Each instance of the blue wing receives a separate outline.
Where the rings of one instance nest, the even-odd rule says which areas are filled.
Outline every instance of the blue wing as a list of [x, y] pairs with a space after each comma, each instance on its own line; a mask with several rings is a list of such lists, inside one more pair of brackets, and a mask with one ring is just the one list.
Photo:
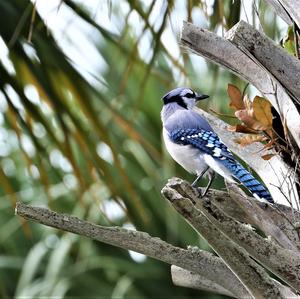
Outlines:
[[203, 154], [208, 154], [213, 157], [229, 170], [231, 174], [243, 184], [253, 195], [259, 199], [264, 199], [271, 203], [275, 203], [274, 202], [270, 194], [262, 184], [257, 180], [236, 160], [232, 154], [227, 148], [220, 140], [216, 133], [199, 128], [193, 128], [189, 129], [175, 129], [169, 132], [170, 139], [176, 144], [189, 145], [199, 149]]
[[210, 155], [217, 159], [223, 160], [227, 159], [235, 161], [235, 159], [231, 152], [228, 149], [225, 144], [222, 143], [216, 133], [212, 131], [208, 131], [204, 129], [196, 128], [192, 129], [176, 129], [170, 132], [169, 133], [170, 139], [175, 143], [185, 145], [191, 145], [197, 148], [202, 152]]
[[191, 145], [203, 152], [211, 155], [216, 158], [222, 159], [223, 157], [227, 157], [229, 159], [235, 160], [233, 156], [226, 146], [222, 143], [217, 135], [207, 121], [200, 115], [197, 112], [189, 110], [177, 110], [173, 115], [168, 118], [164, 126], [168, 133], [170, 138], [174, 143], [178, 144], [187, 145]]

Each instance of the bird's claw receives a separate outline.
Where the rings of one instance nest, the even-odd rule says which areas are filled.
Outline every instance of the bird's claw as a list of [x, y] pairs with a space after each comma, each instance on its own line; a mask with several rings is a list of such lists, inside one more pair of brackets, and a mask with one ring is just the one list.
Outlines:
[[196, 188], [198, 192], [199, 198], [203, 198], [205, 195], [206, 194], [202, 193], [202, 191], [200, 187], [198, 187]]

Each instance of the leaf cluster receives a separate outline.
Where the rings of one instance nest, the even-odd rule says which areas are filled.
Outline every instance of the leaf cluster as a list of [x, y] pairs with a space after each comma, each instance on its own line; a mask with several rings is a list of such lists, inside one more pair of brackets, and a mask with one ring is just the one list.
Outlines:
[[[230, 100], [229, 106], [235, 110], [235, 115], [241, 123], [228, 128], [230, 131], [243, 133], [247, 134], [235, 140], [242, 146], [246, 146], [256, 142], [266, 142], [264, 149], [270, 149], [276, 141], [272, 127], [273, 117], [271, 110], [271, 105], [269, 101], [263, 97], [257, 96], [251, 101], [245, 92], [242, 93], [238, 87], [232, 84], [228, 84], [227, 92]], [[261, 157], [266, 160], [269, 160], [274, 154], [266, 154]]]

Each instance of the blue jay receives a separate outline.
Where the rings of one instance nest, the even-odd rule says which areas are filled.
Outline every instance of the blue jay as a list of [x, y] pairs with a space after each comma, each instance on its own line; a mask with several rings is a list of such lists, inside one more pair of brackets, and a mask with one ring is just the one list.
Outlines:
[[267, 201], [271, 203], [274, 202], [270, 194], [262, 184], [257, 180], [239, 163], [213, 130], [209, 123], [193, 109], [197, 101], [208, 98], [210, 96], [198, 94], [189, 88], [176, 88], [165, 95], [163, 98], [164, 105], [161, 112], [161, 116], [163, 127], [163, 138], [167, 149], [174, 160], [190, 173], [198, 175], [196, 179], [192, 184], [194, 187], [204, 174], [208, 175], [209, 182], [202, 196], [204, 196], [210, 187], [216, 172], [222, 176], [228, 181], [236, 183], [235, 179], [242, 183], [258, 200]]

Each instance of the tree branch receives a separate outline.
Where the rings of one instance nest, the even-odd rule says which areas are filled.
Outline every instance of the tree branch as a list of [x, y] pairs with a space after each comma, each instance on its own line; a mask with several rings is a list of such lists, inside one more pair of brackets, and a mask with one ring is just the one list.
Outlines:
[[97, 225], [81, 220], [76, 217], [65, 214], [60, 214], [44, 208], [28, 206], [22, 203], [17, 203], [16, 208], [16, 214], [24, 218], [35, 221], [42, 224], [80, 235], [102, 242], [128, 250], [132, 250], [146, 255], [161, 261], [181, 267], [198, 274], [207, 279], [213, 281], [238, 298], [242, 298], [248, 293], [246, 289], [234, 274], [230, 270], [221, 259], [208, 252], [197, 249], [184, 249], [174, 246], [163, 241], [158, 238], [151, 237], [147, 233], [125, 229], [118, 227], [106, 227]]
[[[214, 226], [231, 240], [243, 248], [250, 255], [291, 286], [300, 291], [300, 258], [298, 253], [283, 248], [276, 244], [264, 239], [256, 233], [239, 222], [227, 216], [223, 211], [219, 209], [206, 197], [199, 200], [199, 194], [197, 190], [189, 185], [187, 182], [177, 178], [171, 179], [163, 190], [164, 194], [171, 194], [173, 198], [167, 199], [172, 200], [182, 197], [180, 204], [176, 204], [176, 208], [181, 214], [183, 204], [185, 209], [192, 209], [191, 203], [194, 202], [197, 209], [202, 212], [202, 218], [206, 217], [211, 223], [211, 227]], [[199, 215], [195, 221], [195, 215], [189, 218], [185, 212], [184, 217], [193, 224], [196, 229], [202, 234], [203, 228], [198, 229]], [[214, 239], [216, 237], [223, 239], [219, 236], [214, 236], [211, 245], [226, 262], [222, 251], [219, 252], [218, 245]], [[228, 262], [228, 266], [233, 270], [232, 265]], [[202, 236], [210, 243], [206, 235]], [[191, 215], [196, 212], [191, 211]], [[249, 213], [253, 213], [250, 209]], [[206, 234], [206, 229], [203, 233]], [[288, 243], [288, 238], [286, 238]]]
[[[147, 233], [128, 230], [121, 228], [104, 227], [86, 222], [74, 217], [64, 214], [58, 214], [47, 209], [27, 206], [18, 202], [16, 209], [16, 214], [43, 224], [78, 234], [103, 242], [129, 250], [133, 250], [173, 265], [180, 267], [204, 277], [203, 284], [203, 289], [208, 290], [207, 282], [211, 280], [211, 291], [215, 291], [217, 285], [221, 290], [227, 290], [223, 293], [227, 295], [231, 294], [237, 298], [247, 298], [250, 296], [247, 290], [221, 259], [207, 252], [197, 249], [189, 249], [187, 250], [173, 246], [157, 238], [150, 237]], [[220, 240], [219, 245], [227, 248], [227, 244]], [[216, 229], [206, 227], [208, 234]], [[235, 254], [230, 251], [230, 246], [227, 254], [232, 255]], [[216, 238], [223, 236], [217, 233]], [[283, 294], [280, 286], [279, 288], [280, 294]], [[271, 291], [271, 296], [275, 295]], [[281, 296], [283, 299], [288, 297]], [[211, 223], [205, 223], [211, 226]], [[219, 191], [212, 191], [217, 193]]]
[[238, 48], [245, 49], [263, 65], [265, 69], [275, 77], [289, 93], [293, 95], [293, 99], [300, 105], [300, 61], [295, 57], [291, 55], [281, 47], [278, 46], [275, 42], [259, 31], [254, 28], [249, 24], [243, 21], [240, 21], [226, 33], [226, 38], [236, 45]]
[[[177, 192], [176, 198], [177, 197], [181, 196], [195, 202], [195, 207], [200, 210], [205, 217], [220, 231], [226, 235], [231, 240], [243, 248], [255, 259], [288, 284], [298, 290], [300, 290], [300, 259], [299, 254], [300, 253], [285, 249], [276, 244], [266, 240], [244, 225], [228, 216], [221, 210], [214, 205], [207, 197], [199, 199], [199, 195], [198, 190], [190, 186], [187, 182], [177, 178], [174, 178], [168, 181], [167, 187]], [[262, 210], [261, 216], [265, 215], [267, 218], [267, 214]], [[253, 213], [252, 209], [248, 209], [249, 214]], [[284, 240], [291, 243], [287, 237]], [[258, 214], [259, 210], [254, 212]]]
[[294, 20], [298, 27], [299, 29], [300, 27], [300, 9], [299, 11], [300, 4], [300, 0], [278, 0], [278, 1], [290, 17], [290, 18]]
[[237, 245], [231, 240], [217, 229], [199, 210], [195, 208], [195, 201], [190, 197], [184, 197], [174, 189], [171, 181], [171, 182], [162, 189], [162, 193], [166, 199], [168, 199], [173, 206], [194, 228], [198, 232], [204, 237], [209, 244], [224, 261], [227, 265], [235, 274], [249, 291], [254, 298], [283, 298], [280, 293], [279, 289], [270, 278], [263, 268], [252, 259], [245, 250]]
[[300, 213], [287, 206], [275, 204], [276, 205], [271, 206], [259, 201], [252, 197], [245, 197], [234, 191], [230, 198], [230, 196], [227, 192], [211, 189], [210, 189], [206, 195], [206, 196], [212, 203], [229, 216], [236, 220], [253, 225], [259, 228], [260, 224], [253, 214], [254, 213], [250, 213], [246, 205], [241, 207], [240, 201], [246, 202], [252, 202], [259, 206], [259, 208], [265, 212], [269, 220], [269, 217], [273, 223], [282, 230], [291, 241], [295, 244], [299, 244], [299, 236], [297, 232], [296, 227], [300, 220]]
[[281, 5], [280, 0], [265, 0], [274, 10], [277, 15], [279, 16], [289, 25], [293, 24], [293, 21], [290, 16], [286, 11], [284, 7]]
[[[171, 268], [172, 282], [173, 280], [174, 285], [191, 288], [208, 291], [218, 294], [224, 295], [232, 297], [236, 297], [234, 295], [226, 289], [212, 281], [200, 275], [176, 266], [172, 265]], [[248, 292], [244, 292], [246, 293], [240, 298], [251, 298]], [[226, 275], [226, 273], [223, 274]]]
[[[203, 277], [198, 274], [191, 272], [176, 266], [172, 266], [171, 269], [172, 279], [174, 284], [179, 286], [192, 288], [196, 289], [212, 291], [215, 293], [235, 297], [225, 289], [211, 281]], [[280, 288], [280, 292], [284, 298], [291, 299], [291, 298], [295, 299], [300, 298], [300, 296], [297, 295], [289, 288], [280, 284], [276, 281], [273, 282], [279, 285], [277, 286]], [[246, 293], [240, 298], [247, 298], [250, 296]], [[223, 274], [226, 275], [226, 273]]]
[[[281, 228], [282, 226], [275, 223], [269, 215], [272, 213], [266, 213], [266, 210], [261, 209], [259, 205], [257, 205], [255, 201], [252, 200], [240, 195], [241, 190], [233, 183], [228, 183], [228, 191], [231, 199], [237, 203], [245, 213], [247, 213], [249, 217], [256, 226], [264, 232], [266, 236], [271, 236], [283, 247], [294, 251], [299, 252], [300, 245], [299, 241], [299, 237], [295, 227], [291, 227], [289, 233], [292, 238], [290, 240]], [[269, 207], [269, 211], [275, 211], [275, 208], [270, 205]], [[291, 232], [295, 232], [292, 236]]]

